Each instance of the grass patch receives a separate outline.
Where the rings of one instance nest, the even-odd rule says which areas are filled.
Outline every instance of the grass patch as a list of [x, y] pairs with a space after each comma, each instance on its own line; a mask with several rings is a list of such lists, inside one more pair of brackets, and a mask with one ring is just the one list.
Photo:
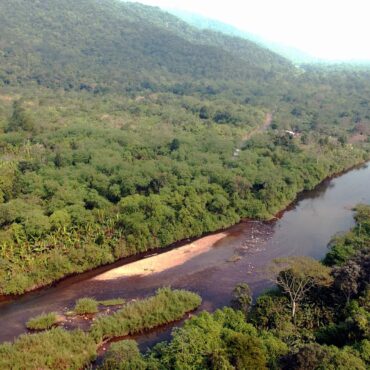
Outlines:
[[84, 298], [78, 299], [74, 308], [74, 312], [78, 315], [89, 314], [97, 313], [98, 311], [98, 303], [95, 299], [86, 297]]
[[33, 318], [32, 318], [26, 323], [26, 327], [31, 330], [46, 330], [51, 328], [57, 324], [58, 322], [58, 318], [56, 313], [52, 312], [53, 313], [42, 314]]
[[191, 311], [198, 307], [201, 303], [201, 297], [194, 293], [183, 290], [172, 290], [168, 288], [162, 288], [157, 291], [155, 295], [146, 299], [129, 303], [114, 314], [100, 317], [92, 324], [91, 333], [97, 343], [117, 337], [138, 333], [182, 318], [186, 313]]
[[112, 306], [123, 305], [125, 302], [125, 300], [121, 298], [115, 298], [117, 299], [113, 299], [107, 300], [99, 301], [99, 304], [107, 307]]
[[34, 334], [25, 334], [20, 336], [13, 344], [7, 343], [0, 345], [0, 369], [34, 370], [38, 369], [69, 370], [78, 370], [83, 368], [96, 358], [96, 345], [91, 336], [79, 330], [69, 331], [59, 328], [55, 328], [45, 332]]

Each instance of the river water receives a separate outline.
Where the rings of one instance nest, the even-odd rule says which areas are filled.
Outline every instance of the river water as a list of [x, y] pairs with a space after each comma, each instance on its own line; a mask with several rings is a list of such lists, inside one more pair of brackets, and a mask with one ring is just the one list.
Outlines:
[[[213, 245], [210, 250], [187, 261], [158, 273], [117, 278], [110, 280], [100, 280], [98, 275], [110, 269], [106, 267], [77, 277], [69, 278], [52, 287], [37, 291], [15, 299], [0, 303], [0, 318], [1, 322], [0, 341], [11, 340], [25, 331], [25, 323], [29, 318], [44, 312], [61, 311], [72, 307], [75, 300], [83, 296], [90, 296], [100, 299], [119, 297], [128, 298], [138, 298], [148, 295], [159, 287], [168, 286], [175, 288], [185, 288], [199, 293], [203, 299], [202, 309], [212, 310], [229, 303], [232, 289], [238, 282], [247, 282], [256, 296], [271, 285], [266, 268], [272, 259], [285, 256], [304, 255], [320, 259], [326, 254], [328, 242], [334, 234], [346, 231], [354, 225], [352, 207], [359, 203], [370, 203], [370, 166], [366, 165], [352, 170], [336, 178], [325, 181], [314, 190], [305, 193], [275, 221], [271, 222], [246, 221], [225, 231], [227, 236]], [[168, 337], [171, 330], [169, 326], [162, 329], [136, 337], [143, 348]], [[115, 267], [127, 262], [115, 263]]]

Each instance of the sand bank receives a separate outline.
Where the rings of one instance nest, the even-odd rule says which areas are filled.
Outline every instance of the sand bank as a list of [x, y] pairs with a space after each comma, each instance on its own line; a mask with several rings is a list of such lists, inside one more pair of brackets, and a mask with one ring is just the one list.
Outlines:
[[127, 277], [139, 275], [147, 275], [164, 271], [182, 264], [186, 262], [194, 257], [207, 252], [219, 241], [229, 235], [225, 232], [222, 232], [204, 237], [183, 246], [161, 254], [157, 254], [129, 264], [113, 269], [95, 277], [93, 280], [101, 281], [110, 280], [123, 277]]

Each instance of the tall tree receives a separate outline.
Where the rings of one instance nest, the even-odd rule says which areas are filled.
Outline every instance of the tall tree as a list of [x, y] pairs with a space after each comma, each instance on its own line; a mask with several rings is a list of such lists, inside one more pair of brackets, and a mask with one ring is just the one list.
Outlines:
[[32, 119], [27, 113], [25, 110], [22, 105], [22, 101], [20, 100], [16, 100], [13, 104], [13, 111], [12, 115], [9, 120], [8, 126], [6, 130], [6, 131], [10, 132], [11, 131], [17, 131], [21, 130], [26, 131], [32, 131], [34, 128], [34, 123]]
[[273, 260], [272, 271], [274, 274], [274, 281], [283, 292], [289, 297], [291, 304], [291, 311], [292, 319], [295, 320], [297, 309], [299, 304], [307, 295], [310, 290], [315, 286], [329, 286], [332, 282], [332, 278], [330, 274], [331, 270], [317, 261], [309, 257], [291, 257]]

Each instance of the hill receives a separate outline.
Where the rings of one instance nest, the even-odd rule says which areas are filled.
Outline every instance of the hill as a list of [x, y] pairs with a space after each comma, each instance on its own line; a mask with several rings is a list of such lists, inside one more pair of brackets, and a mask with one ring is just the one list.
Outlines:
[[250, 32], [243, 31], [229, 24], [216, 20], [205, 17], [201, 15], [176, 9], [167, 9], [167, 11], [201, 30], [213, 30], [228, 35], [245, 39], [253, 42], [260, 46], [268, 49], [297, 64], [320, 62], [320, 60], [311, 56], [296, 48], [279, 43], [271, 41]]
[[198, 30], [175, 17], [158, 9], [138, 4], [107, 0], [62, 0], [57, 2], [50, 0], [34, 1], [17, 0], [10, 2], [5, 1], [0, 3], [0, 21], [1, 27], [0, 80], [3, 85], [26, 85], [32, 83], [53, 88], [82, 89], [97, 91], [116, 91], [135, 90], [143, 88], [158, 89], [166, 89], [180, 82], [206, 82], [214, 79], [228, 81], [251, 80], [255, 82], [273, 78], [279, 72], [287, 72], [291, 67], [290, 63], [283, 58], [246, 40], [220, 34], [215, 32]]

